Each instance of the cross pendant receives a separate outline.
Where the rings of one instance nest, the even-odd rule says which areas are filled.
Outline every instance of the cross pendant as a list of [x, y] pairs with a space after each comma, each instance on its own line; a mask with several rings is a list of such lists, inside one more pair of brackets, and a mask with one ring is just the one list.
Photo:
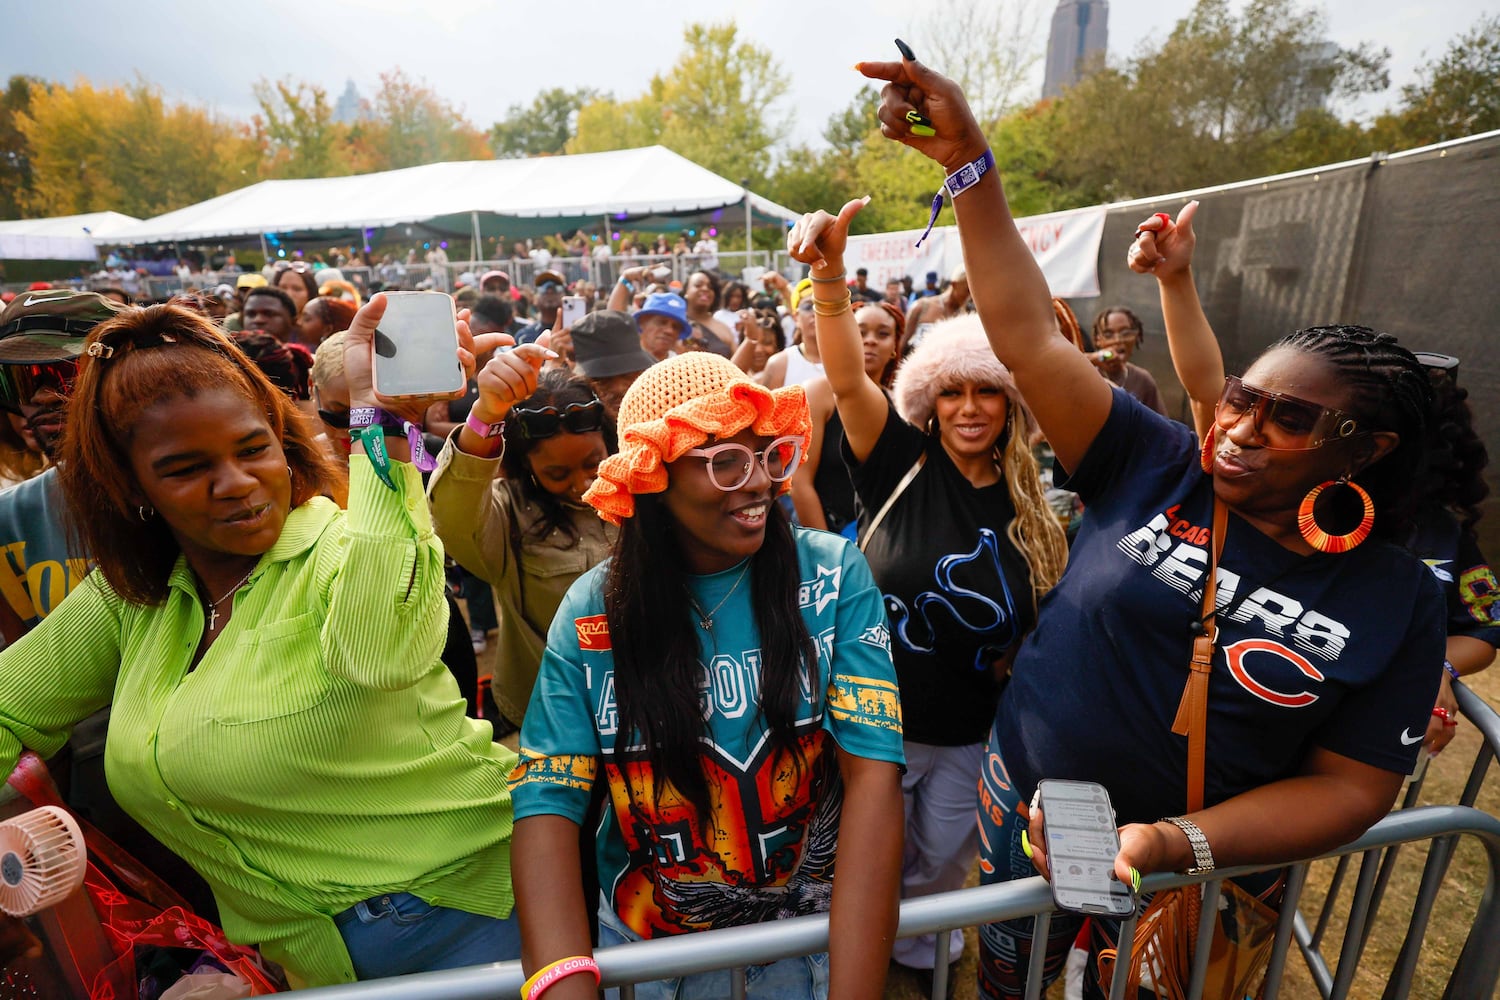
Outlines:
[[217, 608], [211, 608], [210, 612], [208, 625], [208, 629], [211, 633], [217, 629], [217, 619], [218, 615]]

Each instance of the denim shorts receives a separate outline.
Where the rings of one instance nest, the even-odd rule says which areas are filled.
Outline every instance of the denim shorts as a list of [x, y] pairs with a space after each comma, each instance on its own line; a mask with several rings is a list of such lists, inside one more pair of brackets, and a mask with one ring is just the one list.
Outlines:
[[[828, 954], [819, 953], [746, 968], [747, 997], [751, 1000], [826, 1000], [828, 993]], [[640, 983], [634, 986], [636, 1000], [721, 1000], [731, 995], [729, 970], [720, 970], [679, 978]], [[604, 948], [639, 941], [639, 936], [629, 929], [609, 905], [601, 902], [599, 914], [599, 948]], [[607, 1000], [618, 1000], [619, 990], [606, 990]]]
[[520, 958], [520, 933], [516, 911], [503, 920], [446, 907], [434, 906], [409, 893], [391, 893], [360, 901], [334, 917], [358, 978], [364, 980], [507, 961]]

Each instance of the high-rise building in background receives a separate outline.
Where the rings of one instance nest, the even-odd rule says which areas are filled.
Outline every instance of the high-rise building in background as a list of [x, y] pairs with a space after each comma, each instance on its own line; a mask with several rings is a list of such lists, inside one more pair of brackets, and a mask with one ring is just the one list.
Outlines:
[[364, 117], [363, 99], [357, 90], [352, 79], [346, 82], [346, 87], [336, 103], [333, 116], [334, 121], [344, 124], [352, 124]]
[[1051, 25], [1043, 90], [1043, 98], [1054, 97], [1079, 80], [1092, 59], [1102, 60], [1107, 47], [1108, 0], [1059, 0]]

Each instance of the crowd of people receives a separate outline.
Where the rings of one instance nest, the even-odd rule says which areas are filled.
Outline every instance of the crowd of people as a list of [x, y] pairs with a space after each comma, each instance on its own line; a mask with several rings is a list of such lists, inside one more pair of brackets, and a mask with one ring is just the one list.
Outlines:
[[[1050, 873], [1038, 782], [1052, 777], [1096, 781], [1110, 792], [1120, 827], [1112, 878], [1137, 888], [1142, 874], [1273, 864], [1316, 855], [1354, 838], [1384, 814], [1421, 753], [1437, 754], [1458, 726], [1451, 679], [1488, 667], [1500, 642], [1496, 583], [1474, 537], [1486, 460], [1452, 359], [1355, 324], [1290, 330], [1239, 375], [1229, 375], [1192, 283], [1196, 204], [1144, 220], [1125, 254], [1159, 289], [1165, 347], [1186, 395], [1190, 424], [1170, 419], [1153, 376], [1132, 362], [1147, 326], [1130, 308], [1104, 306], [1087, 329], [1055, 298], [1014, 227], [992, 156], [958, 86], [909, 58], [859, 67], [883, 84], [881, 131], [940, 164], [956, 211], [965, 267], [876, 288], [843, 267], [849, 226], [866, 201], [805, 215], [787, 237], [805, 276], [721, 274], [712, 238], [648, 248], [696, 258], [685, 282], [659, 263], [619, 267], [602, 289], [518, 244], [536, 269], [524, 290], [504, 270], [458, 276], [455, 352], [468, 386], [458, 399], [383, 398], [371, 380], [374, 344], [390, 291], [410, 287], [394, 257], [375, 265], [374, 287], [296, 260], [160, 303], [69, 289], [33, 289], [0, 313], [0, 469], [14, 485], [0, 495], [0, 767], [29, 748], [78, 773], [73, 805], [125, 840], [297, 988], [521, 958], [529, 1000], [595, 996], [597, 947], [827, 911], [829, 952], [749, 969], [751, 997], [879, 997], [891, 962], [922, 971], [963, 946], [895, 937], [898, 901], [961, 887], [976, 865], [985, 883]], [[981, 928], [980, 994], [1020, 996], [1033, 946], [1050, 982], [1075, 946], [1096, 954], [1118, 945], [1118, 923], [1068, 913], [1035, 943], [1030, 919]], [[727, 997], [727, 972], [640, 984], [637, 997]], [[1244, 891], [1274, 910], [1282, 884], [1276, 872], [1238, 880]], [[475, 664], [494, 633], [494, 670], [487, 698]], [[1089, 962], [1084, 995], [1108, 988]]]

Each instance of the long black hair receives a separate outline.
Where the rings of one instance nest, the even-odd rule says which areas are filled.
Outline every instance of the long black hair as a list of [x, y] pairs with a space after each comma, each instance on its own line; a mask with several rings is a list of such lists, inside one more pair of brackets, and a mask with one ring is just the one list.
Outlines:
[[[607, 575], [605, 606], [613, 651], [620, 740], [643, 744], [652, 769], [657, 802], [666, 783], [695, 808], [699, 823], [709, 820], [711, 799], [700, 756], [700, 739], [708, 732], [699, 690], [703, 672], [684, 556], [676, 536], [674, 519], [659, 493], [635, 496], [635, 513], [621, 527]], [[751, 559], [748, 582], [763, 655], [757, 705], [768, 730], [772, 754], [789, 757], [799, 769], [804, 762], [794, 733], [801, 685], [814, 683], [818, 651], [804, 623], [799, 604], [800, 572], [795, 541], [787, 515], [775, 500], [769, 504], [764, 542]]]
[[1434, 393], [1433, 419], [1430, 440], [1428, 490], [1425, 502], [1450, 510], [1459, 516], [1461, 529], [1472, 540], [1475, 535], [1474, 527], [1481, 515], [1480, 506], [1490, 490], [1482, 474], [1489, 461], [1486, 447], [1474, 429], [1472, 413], [1467, 401], [1468, 394], [1447, 371], [1429, 369], [1428, 374]]
[[1400, 543], [1410, 534], [1415, 511], [1422, 498], [1433, 406], [1433, 392], [1426, 370], [1410, 351], [1400, 346], [1394, 337], [1362, 326], [1334, 325], [1306, 328], [1281, 339], [1272, 348], [1288, 348], [1322, 358], [1338, 368], [1340, 380], [1353, 395], [1352, 410], [1361, 430], [1392, 431], [1399, 435], [1399, 443], [1391, 452], [1362, 470], [1353, 478], [1370, 494], [1377, 511], [1373, 534]]
[[[541, 509], [543, 515], [529, 531], [537, 538], [544, 538], [554, 530], [560, 530], [576, 543], [578, 537], [568, 510], [559, 499], [538, 482], [527, 460], [530, 453], [545, 439], [531, 440], [521, 435], [521, 421], [508, 420], [503, 431], [504, 448], [501, 464], [505, 477], [519, 484], [523, 495]], [[537, 390], [515, 406], [519, 409], [538, 409], [550, 406], [562, 410], [570, 404], [587, 404], [596, 398], [587, 380], [564, 369], [549, 369], [540, 373]], [[608, 449], [613, 452], [613, 436], [600, 427]], [[558, 433], [570, 433], [560, 429]]]

